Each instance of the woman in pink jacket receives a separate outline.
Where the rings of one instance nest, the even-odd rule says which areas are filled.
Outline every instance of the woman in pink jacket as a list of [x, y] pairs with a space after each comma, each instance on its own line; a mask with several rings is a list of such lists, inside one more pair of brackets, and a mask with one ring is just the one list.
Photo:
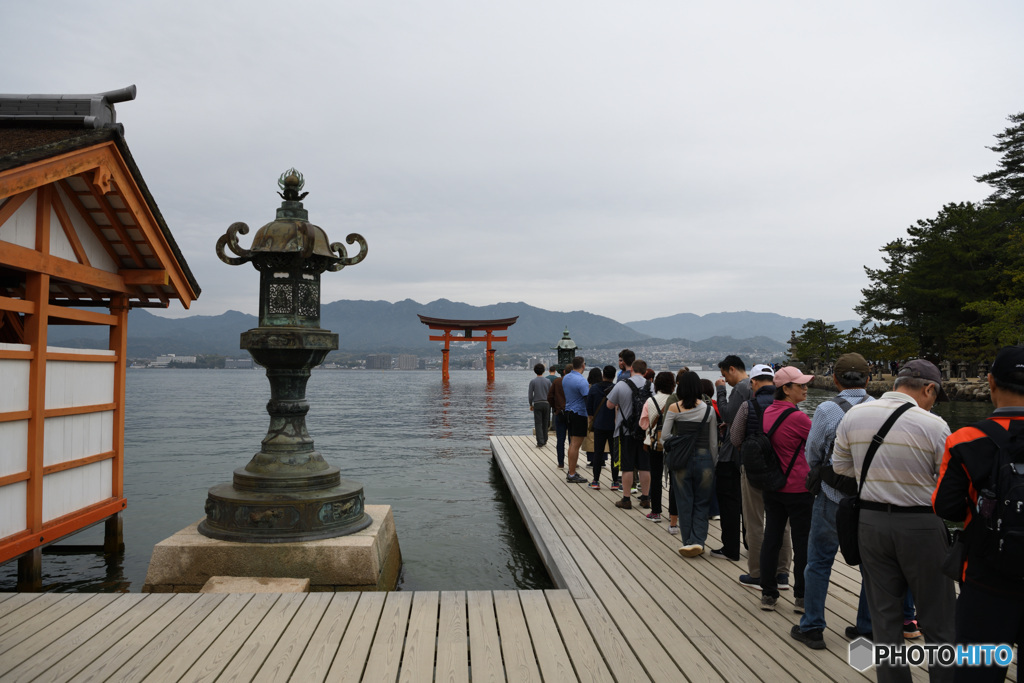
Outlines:
[[[765, 518], [765, 529], [760, 558], [760, 567], [776, 567], [785, 529], [788, 520], [791, 530], [794, 561], [794, 612], [803, 613], [804, 583], [804, 571], [807, 559], [807, 550], [814, 496], [806, 490], [805, 482], [809, 469], [804, 451], [811, 424], [810, 418], [798, 408], [783, 417], [788, 410], [794, 408], [807, 398], [808, 385], [814, 375], [805, 375], [795, 368], [788, 366], [776, 371], [774, 381], [776, 388], [775, 401], [764, 410], [761, 427], [767, 435], [779, 419], [783, 420], [770, 439], [783, 473], [789, 472], [783, 487], [774, 491], [763, 491]], [[779, 595], [775, 572], [768, 571], [761, 574], [761, 609], [774, 611]]]

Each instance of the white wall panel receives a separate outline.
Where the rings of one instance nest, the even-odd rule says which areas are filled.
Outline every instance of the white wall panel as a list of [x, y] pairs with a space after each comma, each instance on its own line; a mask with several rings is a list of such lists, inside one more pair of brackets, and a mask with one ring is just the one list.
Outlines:
[[46, 418], [44, 428], [44, 467], [82, 458], [112, 450], [113, 420], [113, 411]]
[[[0, 413], [28, 410], [29, 378], [30, 360], [0, 359]], [[9, 347], [25, 347], [17, 350], [31, 350], [27, 345], [5, 344], [0, 346]]]
[[0, 422], [0, 477], [27, 471], [27, 446], [28, 424], [27, 419], [7, 422]]
[[113, 402], [114, 392], [114, 375], [117, 364], [104, 362], [48, 361], [46, 371], [46, 396], [45, 405], [46, 409], [84, 406], [109, 403]]
[[45, 523], [93, 504], [110, 498], [112, 491], [112, 461], [108, 460], [47, 475], [43, 478], [43, 522]]
[[0, 225], [0, 240], [10, 242], [31, 249], [35, 250], [35, 227], [37, 198], [35, 191], [7, 221]]
[[60, 223], [55, 210], [51, 206], [50, 213], [50, 240], [49, 251], [51, 255], [74, 262], [79, 262], [72, 246]]
[[26, 508], [27, 504], [27, 482], [19, 482], [0, 487], [0, 539], [7, 537], [25, 530], [27, 526]]
[[63, 188], [58, 188], [58, 192], [70, 218], [72, 224], [92, 267], [109, 272], [117, 272], [118, 266], [103, 247], [93, 231], [72, 203], [67, 199]]

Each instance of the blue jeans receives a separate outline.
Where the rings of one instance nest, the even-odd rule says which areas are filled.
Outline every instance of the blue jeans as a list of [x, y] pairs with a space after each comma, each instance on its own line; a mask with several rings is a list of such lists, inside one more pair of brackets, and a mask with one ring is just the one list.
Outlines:
[[565, 460], [565, 443], [567, 432], [567, 424], [565, 419], [563, 413], [554, 413], [554, 422], [556, 434], [556, 451], [557, 463], [559, 467], [563, 467]]
[[[832, 568], [839, 546], [835, 520], [838, 505], [830, 500], [823, 494], [818, 494], [814, 502], [810, 531], [808, 540], [807, 562], [804, 574], [805, 587], [804, 600], [805, 611], [800, 620], [800, 630], [805, 632], [814, 629], [822, 630], [826, 627], [825, 614], [825, 603], [827, 596]], [[859, 615], [857, 626], [859, 632], [861, 625]], [[870, 616], [867, 630], [870, 631]]]
[[710, 450], [701, 448], [694, 452], [686, 469], [673, 471], [672, 493], [675, 497], [678, 515], [680, 536], [683, 545], [705, 545], [708, 532], [708, 513], [714, 477], [712, 456]]
[[[815, 629], [826, 629], [825, 606], [832, 568], [839, 546], [835, 520], [838, 505], [820, 493], [815, 499], [808, 542], [807, 562], [804, 574], [805, 585], [804, 604], [805, 612], [800, 620], [800, 630], [804, 632]], [[869, 633], [873, 629], [862, 580], [855, 628], [860, 633]], [[909, 590], [904, 600], [904, 620], [912, 620], [915, 614], [912, 596]]]

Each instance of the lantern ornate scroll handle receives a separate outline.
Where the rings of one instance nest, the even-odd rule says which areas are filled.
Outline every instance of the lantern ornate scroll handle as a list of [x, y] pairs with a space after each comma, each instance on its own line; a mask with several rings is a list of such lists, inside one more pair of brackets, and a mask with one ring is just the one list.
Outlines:
[[[230, 265], [241, 265], [252, 260], [252, 252], [239, 246], [237, 235], [240, 232], [243, 236], [249, 232], [249, 227], [243, 222], [237, 222], [230, 225], [226, 233], [219, 238], [216, 245], [216, 251], [219, 258], [224, 262]], [[224, 249], [225, 245], [232, 252], [240, 258], [231, 257], [225, 254]]]
[[357, 243], [360, 245], [360, 250], [354, 257], [348, 257], [346, 247], [340, 242], [335, 242], [330, 244], [330, 250], [339, 254], [339, 262], [328, 266], [327, 270], [333, 272], [339, 271], [346, 266], [357, 264], [366, 258], [368, 251], [368, 246], [365, 240], [360, 234], [353, 233], [346, 236], [346, 242], [351, 245]]

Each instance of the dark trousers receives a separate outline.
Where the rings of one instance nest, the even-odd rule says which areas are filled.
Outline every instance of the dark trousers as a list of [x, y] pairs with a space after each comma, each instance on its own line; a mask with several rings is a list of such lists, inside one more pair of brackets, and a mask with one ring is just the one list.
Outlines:
[[559, 467], [564, 466], [565, 458], [565, 443], [567, 431], [567, 424], [564, 417], [564, 414], [559, 412], [554, 414], [554, 422], [556, 434], [556, 451], [557, 463]]
[[796, 493], [785, 493], [773, 491], [762, 491], [765, 514], [765, 527], [760, 556], [762, 594], [777, 598], [779, 596], [776, 573], [770, 568], [777, 568], [787, 522], [791, 529], [794, 560], [794, 597], [804, 598], [805, 579], [804, 574], [807, 562], [807, 551], [812, 515], [814, 497], [810, 492]]
[[663, 483], [664, 465], [664, 450], [649, 450], [651, 479], [649, 491], [649, 498], [651, 506], [651, 512], [661, 515], [662, 511]]
[[538, 447], [546, 444], [550, 422], [550, 408], [548, 402], [544, 401], [536, 401], [533, 406], [533, 410], [535, 423], [535, 434]]
[[[1024, 644], [1024, 596], [997, 593], [971, 583], [963, 583], [956, 604], [956, 644]], [[957, 667], [953, 681], [986, 683], [1004, 680], [1008, 669], [994, 665], [975, 668]], [[1018, 658], [1017, 679], [1021, 677], [1021, 666]]]
[[723, 548], [723, 552], [729, 557], [740, 558], [740, 523], [742, 504], [740, 477], [740, 468], [736, 462], [719, 462], [715, 469], [715, 490], [719, 503], [721, 520], [720, 521]]
[[[612, 443], [613, 430], [605, 430], [595, 429], [593, 433], [594, 435], [594, 450], [592, 454], [593, 481], [599, 481], [601, 471], [604, 465], [606, 456]], [[617, 469], [613, 464], [612, 469], [613, 482], [616, 478], [617, 474]]]

